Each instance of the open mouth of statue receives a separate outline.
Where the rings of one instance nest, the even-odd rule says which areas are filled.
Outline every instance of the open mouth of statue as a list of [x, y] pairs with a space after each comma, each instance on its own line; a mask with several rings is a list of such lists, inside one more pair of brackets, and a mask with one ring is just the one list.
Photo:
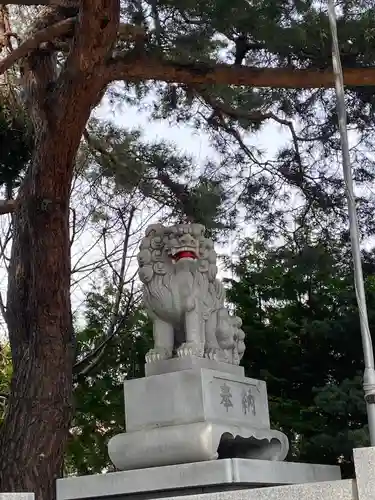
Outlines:
[[176, 262], [182, 259], [186, 259], [195, 260], [198, 258], [196, 252], [191, 248], [187, 247], [183, 247], [181, 248], [172, 250], [171, 255], [172, 259]]

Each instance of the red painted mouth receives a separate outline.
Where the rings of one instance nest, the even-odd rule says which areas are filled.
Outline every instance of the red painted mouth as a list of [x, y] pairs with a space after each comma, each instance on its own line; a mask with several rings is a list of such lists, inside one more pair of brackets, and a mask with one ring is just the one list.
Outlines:
[[196, 260], [197, 258], [196, 254], [192, 251], [184, 251], [186, 250], [178, 252], [177, 253], [173, 255], [173, 258], [176, 262], [183, 258]]

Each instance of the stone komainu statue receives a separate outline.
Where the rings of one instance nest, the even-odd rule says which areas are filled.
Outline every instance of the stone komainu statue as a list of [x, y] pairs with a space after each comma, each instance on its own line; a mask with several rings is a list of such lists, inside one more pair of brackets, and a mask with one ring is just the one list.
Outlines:
[[138, 256], [139, 276], [144, 285], [144, 302], [149, 315], [153, 321], [154, 348], [149, 351], [145, 358], [148, 363], [158, 360], [172, 358], [176, 353], [178, 357], [194, 355], [232, 364], [239, 364], [245, 350], [244, 339], [240, 318], [231, 315], [224, 305], [225, 295], [222, 283], [216, 279], [217, 272], [216, 257], [212, 241], [204, 236], [205, 227], [199, 224], [181, 224], [169, 227], [158, 224], [149, 226], [141, 243]]

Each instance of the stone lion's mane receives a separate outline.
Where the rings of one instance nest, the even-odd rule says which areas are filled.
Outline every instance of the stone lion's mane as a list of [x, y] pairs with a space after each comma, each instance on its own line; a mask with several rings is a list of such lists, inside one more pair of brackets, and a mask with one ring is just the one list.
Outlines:
[[[171, 310], [179, 297], [177, 286], [176, 273], [178, 273], [167, 250], [168, 229], [161, 225], [155, 225], [149, 227], [141, 243], [140, 252], [138, 257], [140, 278], [144, 284], [144, 297], [145, 305], [151, 309], [157, 302], [167, 309]], [[207, 315], [217, 306], [214, 302], [222, 302], [224, 298], [224, 290], [221, 284], [216, 278], [217, 271], [216, 260], [216, 255], [212, 247], [212, 242], [203, 236], [199, 237], [200, 253], [198, 261], [191, 264], [194, 268], [190, 277], [186, 276], [187, 280], [187, 290], [198, 292]]]

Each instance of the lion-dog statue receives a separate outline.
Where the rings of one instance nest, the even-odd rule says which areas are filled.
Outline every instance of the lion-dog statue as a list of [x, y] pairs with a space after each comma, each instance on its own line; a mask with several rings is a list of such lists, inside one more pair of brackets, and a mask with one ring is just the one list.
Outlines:
[[205, 237], [205, 227], [199, 224], [180, 224], [168, 227], [157, 223], [148, 227], [141, 243], [138, 256], [139, 276], [143, 284], [143, 299], [149, 315], [153, 322], [153, 332], [154, 346], [146, 355], [146, 363], [174, 357], [196, 356], [238, 365], [244, 353], [245, 347], [241, 319], [230, 314], [224, 304], [225, 296], [223, 285], [217, 278], [217, 257], [212, 240]]

